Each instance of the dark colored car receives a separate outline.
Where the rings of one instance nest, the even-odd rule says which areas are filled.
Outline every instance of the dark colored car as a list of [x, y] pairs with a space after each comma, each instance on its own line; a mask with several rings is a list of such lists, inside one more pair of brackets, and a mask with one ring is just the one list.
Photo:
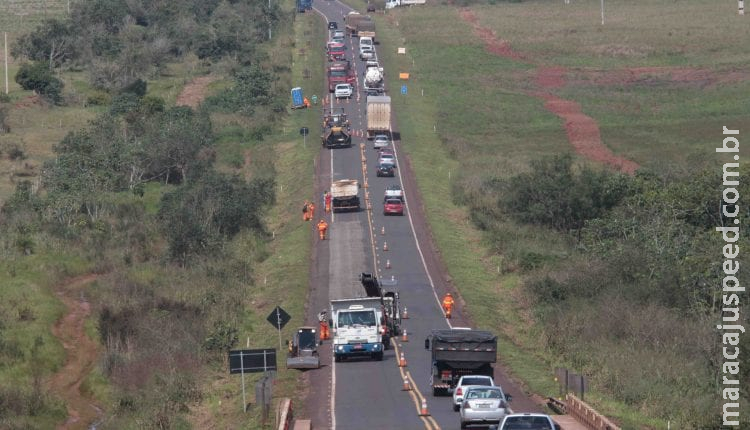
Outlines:
[[333, 21], [332, 21], [328, 23], [328, 29], [330, 30], [334, 30], [338, 29], [338, 27], [337, 22]]
[[377, 168], [376, 173], [378, 177], [394, 177], [395, 175], [394, 168], [395, 166], [391, 163], [383, 162], [378, 164]]
[[402, 201], [399, 199], [386, 199], [384, 203], [383, 214], [386, 215], [403, 215], [404, 206]]

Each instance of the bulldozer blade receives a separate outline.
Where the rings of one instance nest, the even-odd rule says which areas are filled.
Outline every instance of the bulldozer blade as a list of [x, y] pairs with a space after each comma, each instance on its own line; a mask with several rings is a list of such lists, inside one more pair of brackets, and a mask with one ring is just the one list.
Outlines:
[[287, 358], [287, 369], [315, 369], [320, 368], [320, 361], [319, 357], [296, 357], [292, 358]]

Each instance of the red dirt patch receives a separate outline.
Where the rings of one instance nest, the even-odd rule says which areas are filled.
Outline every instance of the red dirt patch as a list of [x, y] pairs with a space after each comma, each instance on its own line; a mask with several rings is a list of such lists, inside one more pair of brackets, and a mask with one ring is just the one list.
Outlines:
[[[597, 122], [592, 118], [582, 113], [580, 105], [576, 102], [562, 99], [546, 91], [551, 89], [560, 88], [565, 85], [567, 70], [563, 67], [547, 67], [538, 65], [534, 82], [536, 87], [543, 91], [529, 93], [545, 101], [545, 108], [564, 120], [567, 137], [576, 152], [594, 161], [606, 164], [620, 171], [631, 174], [639, 167], [635, 162], [616, 155], [602, 143], [600, 131]], [[527, 57], [513, 50], [508, 42], [497, 38], [496, 34], [490, 29], [485, 28], [479, 25], [476, 15], [466, 8], [459, 10], [459, 16], [473, 26], [475, 35], [485, 43], [487, 51], [500, 56], [518, 61], [532, 63]]]
[[35, 106], [41, 106], [46, 102], [37, 94], [33, 94], [35, 95], [28, 96], [22, 99], [15, 103], [14, 108], [27, 108]]
[[564, 86], [566, 81], [565, 79], [566, 69], [562, 67], [538, 67], [535, 82], [540, 88], [560, 88]]
[[637, 163], [620, 156], [615, 155], [611, 150], [602, 144], [599, 128], [594, 119], [582, 113], [580, 105], [573, 101], [562, 99], [550, 94], [543, 93], [537, 96], [545, 100], [545, 108], [564, 120], [566, 132], [569, 141], [577, 152], [594, 161], [608, 165], [624, 173], [633, 174], [639, 167]]
[[178, 96], [175, 104], [178, 106], [189, 106], [195, 109], [205, 98], [207, 90], [207, 86], [215, 79], [211, 76], [202, 76], [194, 79], [184, 87], [182, 91]]
[[96, 406], [93, 400], [83, 395], [80, 391], [80, 385], [93, 368], [97, 358], [99, 350], [98, 344], [86, 335], [84, 324], [91, 311], [90, 303], [81, 296], [80, 288], [97, 279], [97, 275], [87, 275], [70, 279], [56, 288], [56, 295], [65, 305], [68, 311], [52, 328], [53, 335], [61, 341], [66, 352], [65, 366], [51, 377], [49, 384], [50, 391], [65, 401], [68, 414], [66, 421], [57, 426], [57, 429], [87, 429], [96, 421], [102, 418], [102, 410]]

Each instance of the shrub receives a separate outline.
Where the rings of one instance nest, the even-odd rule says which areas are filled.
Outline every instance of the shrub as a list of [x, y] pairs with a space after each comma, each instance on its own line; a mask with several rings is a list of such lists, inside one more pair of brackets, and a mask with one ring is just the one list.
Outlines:
[[113, 115], [119, 115], [137, 111], [141, 108], [141, 103], [140, 99], [137, 95], [132, 93], [127, 92], [118, 95], [113, 98], [110, 108], [110, 113]]
[[86, 102], [87, 105], [102, 106], [110, 104], [113, 98], [107, 93], [103, 91], [97, 91], [87, 97]]
[[15, 81], [24, 89], [33, 91], [54, 104], [60, 104], [62, 101], [62, 93], [63, 85], [62, 81], [55, 77], [45, 62], [35, 62], [33, 63], [26, 63], [22, 64], [15, 77]]
[[147, 89], [147, 82], [139, 78], [125, 86], [121, 91], [121, 93], [131, 93], [139, 97], [139, 98], [145, 96]]

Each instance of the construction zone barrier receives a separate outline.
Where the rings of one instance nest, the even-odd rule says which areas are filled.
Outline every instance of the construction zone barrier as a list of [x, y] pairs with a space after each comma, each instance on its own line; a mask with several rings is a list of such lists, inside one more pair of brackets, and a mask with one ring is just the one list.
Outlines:
[[391, 268], [391, 264], [389, 259], [387, 259], [386, 262], [386, 269], [390, 269]]
[[408, 342], [408, 339], [407, 332], [405, 329], [402, 333], [402, 337], [401, 341], [404, 342]]
[[388, 251], [388, 247], [387, 242], [384, 241], [383, 247], [383, 251]]
[[290, 430], [293, 419], [292, 402], [290, 398], [282, 398], [278, 405], [278, 430]]
[[385, 227], [383, 227], [385, 226], [381, 227], [381, 233], [379, 234], [384, 235], [385, 235]]
[[427, 408], [426, 400], [422, 398], [421, 405], [419, 416], [428, 416], [430, 415]]
[[409, 319], [408, 315], [408, 311], [407, 307], [404, 307], [401, 318], [404, 319]]
[[399, 363], [399, 367], [406, 367], [407, 365], [405, 357], [403, 352], [401, 352], [400, 355]]
[[403, 382], [403, 386], [402, 391], [409, 391], [411, 390], [409, 382], [407, 378], [404, 378]]
[[608, 419], [596, 411], [589, 405], [572, 394], [566, 394], [566, 407], [567, 413], [577, 420], [585, 425], [590, 429], [597, 430], [620, 430], [620, 427], [617, 426]]

